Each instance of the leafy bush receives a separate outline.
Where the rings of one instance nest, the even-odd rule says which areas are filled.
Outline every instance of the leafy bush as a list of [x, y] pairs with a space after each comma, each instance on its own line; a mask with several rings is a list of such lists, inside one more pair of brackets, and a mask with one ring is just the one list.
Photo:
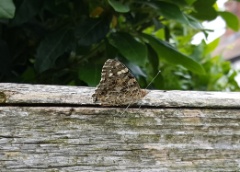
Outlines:
[[17, 0], [9, 1], [0, 1], [1, 34], [0, 39], [0, 50], [1, 54], [0, 77], [1, 82], [17, 82], [74, 85], [84, 85], [95, 86], [99, 82], [102, 64], [109, 58], [118, 58], [127, 65], [144, 88], [160, 70], [162, 71], [154, 81], [151, 87], [159, 89], [208, 90], [238, 90], [239, 88], [234, 79], [236, 72], [232, 70], [229, 63], [224, 61], [219, 57], [210, 58], [209, 52], [204, 51], [209, 47], [203, 42], [198, 46], [191, 45], [191, 37], [200, 31], [208, 35], [201, 25], [201, 21], [212, 20], [221, 15], [231, 29], [238, 30], [238, 20], [232, 13], [218, 11], [215, 5], [216, 0], [150, 0], [146, 1], [136, 0], [101, 0], [97, 1], [79, 0]]

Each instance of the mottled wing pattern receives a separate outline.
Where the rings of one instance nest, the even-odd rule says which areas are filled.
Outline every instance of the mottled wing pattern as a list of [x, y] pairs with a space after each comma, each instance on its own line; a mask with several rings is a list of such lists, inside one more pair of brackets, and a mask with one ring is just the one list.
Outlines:
[[110, 59], [108, 59], [105, 63], [102, 69], [102, 73], [100, 82], [95, 91], [95, 92], [92, 97], [94, 102], [101, 103], [101, 105], [110, 106], [108, 105], [113, 105], [117, 106], [121, 105], [125, 105], [137, 102], [139, 100], [147, 94], [147, 91], [141, 89], [138, 83], [127, 67], [120, 62], [116, 60]]

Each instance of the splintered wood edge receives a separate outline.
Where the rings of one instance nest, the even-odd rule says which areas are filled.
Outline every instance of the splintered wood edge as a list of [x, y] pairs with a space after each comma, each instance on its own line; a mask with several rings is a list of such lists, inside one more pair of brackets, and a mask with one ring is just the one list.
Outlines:
[[[6, 83], [0, 83], [0, 104], [4, 105], [9, 104], [20, 104], [29, 105], [33, 104], [37, 105], [46, 104], [61, 105], [92, 106], [100, 104], [93, 103], [92, 95], [94, 92], [95, 88], [91, 87], [69, 86], [43, 85], [20, 84]], [[171, 91], [149, 90], [148, 94], [138, 102], [135, 104], [147, 107], [191, 107], [195, 108], [199, 107], [214, 108], [240, 108], [240, 92], [214, 92], [192, 91]]]

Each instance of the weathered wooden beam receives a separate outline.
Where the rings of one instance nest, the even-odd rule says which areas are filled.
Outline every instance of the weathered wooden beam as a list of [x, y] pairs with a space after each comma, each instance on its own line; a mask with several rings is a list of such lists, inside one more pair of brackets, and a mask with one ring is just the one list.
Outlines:
[[[48, 103], [49, 104], [56, 104], [83, 105], [95, 105], [92, 100], [92, 95], [94, 92], [94, 88], [88, 87], [64, 86], [37, 85], [23, 84], [0, 83], [0, 103], [9, 104], [15, 103], [40, 104]], [[240, 108], [240, 92], [214, 92], [192, 91], [170, 91], [150, 90], [148, 94], [140, 101], [139, 100], [138, 105], [154, 107], [189, 107], [187, 108], [195, 107], [218, 108]]]
[[152, 91], [138, 103], [141, 107], [130, 108], [123, 114], [124, 107], [107, 107], [95, 106], [90, 99], [94, 88], [82, 87], [74, 87], [16, 84], [5, 84], [1, 83], [0, 89], [0, 171], [99, 171], [240, 171], [240, 112], [239, 108], [240, 100], [239, 93], [207, 92], [173, 91]]

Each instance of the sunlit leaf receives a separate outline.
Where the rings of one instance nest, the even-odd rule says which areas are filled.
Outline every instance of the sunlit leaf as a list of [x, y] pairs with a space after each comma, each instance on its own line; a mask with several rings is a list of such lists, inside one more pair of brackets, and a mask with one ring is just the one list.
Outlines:
[[185, 0], [188, 5], [189, 5], [193, 4], [196, 0]]
[[205, 29], [204, 28], [201, 23], [200, 21], [189, 15], [184, 15], [188, 18], [189, 24], [190, 26], [196, 29], [203, 30], [201, 29]]
[[209, 43], [205, 49], [205, 53], [210, 53], [214, 51], [217, 47], [219, 45], [220, 39], [221, 38], [218, 38], [216, 39], [210, 43]]
[[12, 0], [1, 0], [0, 3], [0, 18], [5, 19], [10, 19], [14, 17], [15, 11], [15, 6]]
[[239, 20], [237, 16], [232, 13], [225, 11], [221, 12], [218, 12], [218, 13], [225, 21], [228, 27], [235, 31], [238, 31], [239, 29]]

